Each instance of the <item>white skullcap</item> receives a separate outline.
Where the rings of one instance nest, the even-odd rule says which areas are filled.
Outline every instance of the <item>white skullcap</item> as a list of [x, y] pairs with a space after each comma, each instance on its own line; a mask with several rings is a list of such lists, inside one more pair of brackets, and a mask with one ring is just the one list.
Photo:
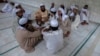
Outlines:
[[50, 22], [50, 26], [55, 27], [59, 26], [58, 25], [58, 21], [56, 19], [52, 19]]
[[40, 6], [44, 6], [44, 4], [40, 4]]
[[62, 19], [63, 21], [67, 19], [68, 19], [69, 16], [68, 15], [64, 15]]
[[76, 9], [78, 9], [78, 7], [73, 8]]
[[19, 5], [17, 2], [14, 6], [15, 6], [15, 7]]
[[73, 4], [70, 8], [73, 10], [74, 9], [79, 9], [74, 5]]
[[22, 25], [27, 23], [28, 19], [24, 18], [22, 18], [19, 20], [19, 24]]
[[56, 9], [55, 8], [51, 8], [51, 10], [49, 11], [56, 12]]
[[71, 7], [71, 9], [75, 8], [75, 5], [71, 5], [70, 9]]

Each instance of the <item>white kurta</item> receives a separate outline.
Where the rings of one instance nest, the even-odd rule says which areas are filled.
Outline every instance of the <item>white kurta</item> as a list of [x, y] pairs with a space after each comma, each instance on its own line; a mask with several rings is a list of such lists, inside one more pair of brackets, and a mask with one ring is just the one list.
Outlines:
[[80, 15], [76, 15], [75, 21], [73, 22], [72, 23], [71, 28], [76, 30], [80, 23]]
[[56, 12], [56, 8], [54, 7], [49, 10], [52, 12]]
[[8, 3], [6, 4], [5, 5], [2, 9], [2, 11], [6, 13], [7, 12], [11, 12], [13, 8], [13, 6]]
[[49, 52], [53, 54], [54, 53], [55, 53], [61, 49], [63, 48], [63, 42], [64, 44], [63, 35], [63, 31], [60, 29], [56, 31], [43, 32], [42, 32], [44, 40], [45, 40], [46, 44], [46, 46]]
[[57, 9], [60, 10], [61, 10], [62, 14], [65, 15], [66, 14], [66, 10], [62, 8]]
[[[89, 15], [89, 11], [86, 9], [84, 9], [82, 8], [80, 16], [81, 16], [81, 20], [83, 23], [84, 20], [88, 22]], [[84, 14], [85, 11], [87, 15]]]

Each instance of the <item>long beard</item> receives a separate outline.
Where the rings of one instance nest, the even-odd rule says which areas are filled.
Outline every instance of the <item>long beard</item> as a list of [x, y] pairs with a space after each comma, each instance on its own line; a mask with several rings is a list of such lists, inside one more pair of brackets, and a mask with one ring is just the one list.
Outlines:
[[47, 10], [42, 10], [40, 11], [45, 12]]

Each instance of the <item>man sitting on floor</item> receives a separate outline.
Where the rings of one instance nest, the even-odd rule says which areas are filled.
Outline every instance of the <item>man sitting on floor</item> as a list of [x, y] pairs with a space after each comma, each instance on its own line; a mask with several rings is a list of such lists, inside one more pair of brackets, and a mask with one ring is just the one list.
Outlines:
[[45, 5], [41, 4], [40, 7], [40, 8], [35, 14], [35, 18], [39, 16], [37, 15], [40, 14], [42, 18], [41, 18], [43, 22], [49, 21], [47, 20], [49, 19], [48, 14], [49, 14], [47, 8], [46, 10]]
[[59, 28], [59, 24], [57, 20], [56, 19], [52, 19], [50, 22], [50, 27], [48, 26], [42, 30], [43, 37], [46, 43], [46, 46], [49, 52], [53, 54], [62, 49], [63, 47], [64, 42], [63, 37], [63, 33], [62, 29]]
[[14, 8], [14, 3], [12, 2], [8, 2], [8, 4], [7, 2], [3, 8], [2, 8], [0, 12], [4, 13], [11, 12], [12, 12], [13, 6]]
[[80, 16], [81, 16], [81, 22], [82, 20], [81, 24], [83, 25], [87, 25], [88, 23], [89, 13], [88, 9], [88, 5], [84, 5], [84, 7], [82, 8]]
[[70, 33], [71, 29], [71, 20], [70, 20], [68, 15], [63, 15], [60, 9], [59, 11], [58, 9], [57, 13], [59, 14], [56, 14], [60, 17], [56, 17], [59, 23], [60, 28], [64, 29], [63, 30], [64, 37], [68, 37]]
[[35, 29], [32, 25], [30, 20], [29, 22], [29, 20], [25, 18], [21, 18], [19, 21], [19, 26], [16, 31], [16, 38], [21, 48], [25, 50], [25, 52], [29, 52], [34, 51], [35, 47], [38, 43], [39, 42], [42, 40], [41, 33], [39, 29]]

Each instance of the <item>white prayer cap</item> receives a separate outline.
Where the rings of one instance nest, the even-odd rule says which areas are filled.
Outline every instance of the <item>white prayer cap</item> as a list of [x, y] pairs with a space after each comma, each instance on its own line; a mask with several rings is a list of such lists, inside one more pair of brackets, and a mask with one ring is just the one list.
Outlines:
[[26, 18], [22, 18], [19, 20], [19, 24], [22, 25], [27, 23], [28, 19]]
[[78, 7], [73, 8], [76, 9], [78, 9]]
[[44, 6], [44, 4], [40, 4], [40, 6]]
[[78, 9], [75, 5], [71, 5], [70, 9], [71, 7], [72, 11], [74, 9]]
[[52, 19], [50, 22], [50, 26], [55, 27], [59, 26], [58, 25], [58, 21], [56, 19]]
[[17, 3], [13, 6], [17, 7], [19, 4]]

